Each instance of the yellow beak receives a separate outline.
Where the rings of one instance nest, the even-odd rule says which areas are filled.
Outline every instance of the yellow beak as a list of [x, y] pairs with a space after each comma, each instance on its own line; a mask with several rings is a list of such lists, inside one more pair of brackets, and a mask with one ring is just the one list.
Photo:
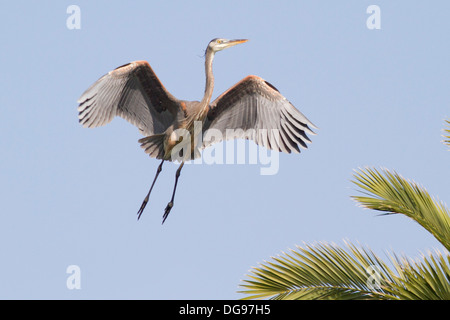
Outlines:
[[229, 40], [228, 44], [227, 42], [227, 47], [229, 47], [239, 44], [244, 43], [248, 41], [248, 39], [237, 39], [233, 40]]

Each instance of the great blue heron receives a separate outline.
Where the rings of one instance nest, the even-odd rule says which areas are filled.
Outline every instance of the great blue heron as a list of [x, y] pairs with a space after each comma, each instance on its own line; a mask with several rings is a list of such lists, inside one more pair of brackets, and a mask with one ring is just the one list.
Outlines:
[[[200, 122], [202, 134], [211, 129], [219, 130], [224, 133], [228, 129], [240, 129], [238, 134], [231, 137], [249, 139], [266, 148], [287, 153], [300, 152], [298, 146], [306, 148], [306, 142], [311, 142], [306, 133], [314, 134], [309, 126], [317, 128], [299, 111], [271, 84], [259, 77], [252, 75], [246, 77], [228, 90], [211, 103], [214, 85], [212, 64], [215, 53], [222, 50], [249, 41], [245, 39], [231, 40], [217, 38], [210, 41], [206, 49], [205, 58], [206, 87], [202, 101], [191, 101], [179, 100], [166, 90], [150, 66], [147, 61], [135, 61], [112, 70], [89, 87], [78, 100], [79, 121], [85, 127], [95, 127], [107, 124], [116, 116], [120, 116], [137, 127], [145, 137], [139, 140], [141, 146], [150, 156], [161, 160], [149, 191], [138, 212], [139, 219], [148, 201], [151, 192], [164, 162], [172, 160], [172, 150], [181, 141], [174, 133], [178, 129], [184, 129], [194, 134], [194, 124]], [[176, 189], [181, 170], [184, 164], [183, 159], [176, 173], [172, 197], [165, 209], [163, 224], [173, 207]], [[193, 159], [196, 150], [192, 147], [190, 155]], [[200, 149], [209, 145], [204, 143]], [[277, 132], [277, 138], [273, 132]], [[210, 143], [220, 142], [216, 140]]]

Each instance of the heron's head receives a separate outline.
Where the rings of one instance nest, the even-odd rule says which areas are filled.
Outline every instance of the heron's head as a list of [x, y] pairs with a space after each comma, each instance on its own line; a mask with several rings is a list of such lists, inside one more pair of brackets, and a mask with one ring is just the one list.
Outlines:
[[214, 53], [233, 46], [238, 44], [247, 42], [249, 40], [245, 39], [239, 39], [231, 40], [220, 38], [216, 38], [212, 40], [211, 40], [209, 44], [208, 43], [207, 51], [210, 50]]

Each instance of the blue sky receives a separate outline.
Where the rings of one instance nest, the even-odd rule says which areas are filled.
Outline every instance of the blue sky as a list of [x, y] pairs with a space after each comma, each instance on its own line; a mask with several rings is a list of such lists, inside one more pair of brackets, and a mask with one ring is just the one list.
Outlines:
[[[296, 245], [325, 241], [343, 244], [344, 239], [368, 246], [384, 258], [386, 250], [415, 257], [425, 250], [442, 247], [428, 233], [404, 216], [383, 217], [358, 207], [349, 197], [358, 193], [351, 182], [353, 170], [364, 166], [388, 168], [420, 183], [442, 201], [449, 201], [449, 153], [441, 142], [444, 119], [450, 117], [448, 38], [450, 3], [436, 0], [433, 5], [408, 1], [94, 1], [17, 1], [3, 4], [0, 25], [0, 64], [1, 148], [0, 299], [238, 299], [243, 295], [236, 293], [240, 281], [252, 266]], [[162, 212], [170, 198], [177, 166], [166, 163], [140, 222], [135, 215], [146, 194], [159, 162], [148, 157], [138, 145], [139, 130], [120, 118], [101, 128], [84, 129], [78, 124], [76, 99], [99, 77], [118, 66], [134, 60], [147, 60], [167, 89], [179, 99], [200, 100], [204, 90], [203, 54], [208, 42], [215, 37], [251, 39], [246, 43], [217, 54], [214, 63], [215, 97], [249, 74], [258, 75], [272, 83], [319, 128], [308, 150], [298, 154], [280, 154], [277, 175], [260, 176], [260, 166], [253, 164], [229, 165], [189, 165], [182, 170], [175, 205], [165, 225], [161, 225]], [[368, 30], [366, 7], [374, 4], [381, 8], [381, 30]], [[81, 29], [67, 29], [67, 6], [77, 4], [81, 11]], [[73, 265], [79, 266], [81, 289], [68, 290], [66, 268]]]

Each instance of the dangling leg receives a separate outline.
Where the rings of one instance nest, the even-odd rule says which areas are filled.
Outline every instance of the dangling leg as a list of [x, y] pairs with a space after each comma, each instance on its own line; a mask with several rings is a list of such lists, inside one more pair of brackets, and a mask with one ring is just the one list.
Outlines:
[[162, 160], [162, 161], [158, 167], [155, 177], [149, 191], [142, 204], [137, 214], [138, 214], [138, 221], [148, 202], [149, 198], [150, 195], [157, 178], [162, 170], [162, 166], [165, 160]]
[[176, 176], [175, 183], [171, 200], [168, 204], [165, 209], [165, 214], [164, 212], [162, 224], [164, 223], [168, 216], [174, 204], [174, 199], [177, 185], [181, 170], [184, 164], [184, 161], [183, 161], [180, 166], [177, 170], [176, 172]]

